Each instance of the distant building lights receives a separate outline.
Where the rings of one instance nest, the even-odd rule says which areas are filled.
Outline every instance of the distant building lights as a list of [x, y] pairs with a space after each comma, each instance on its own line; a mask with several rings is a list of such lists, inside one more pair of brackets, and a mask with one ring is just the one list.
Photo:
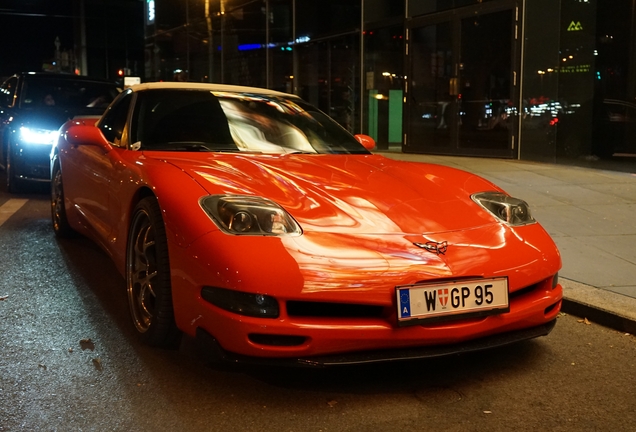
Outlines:
[[243, 44], [238, 46], [238, 50], [241, 51], [245, 51], [259, 49], [263, 47], [263, 45], [261, 44]]

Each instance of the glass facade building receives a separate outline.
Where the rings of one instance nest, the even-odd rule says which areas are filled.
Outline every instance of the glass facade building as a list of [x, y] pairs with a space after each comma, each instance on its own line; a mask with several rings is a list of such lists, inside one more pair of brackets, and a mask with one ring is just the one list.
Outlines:
[[146, 0], [145, 38], [145, 80], [186, 80], [266, 87], [300, 95], [338, 121], [348, 131], [368, 134], [376, 140], [378, 149], [418, 153], [498, 157], [591, 166], [636, 171], [636, 127], [635, 0], [322, 0]]

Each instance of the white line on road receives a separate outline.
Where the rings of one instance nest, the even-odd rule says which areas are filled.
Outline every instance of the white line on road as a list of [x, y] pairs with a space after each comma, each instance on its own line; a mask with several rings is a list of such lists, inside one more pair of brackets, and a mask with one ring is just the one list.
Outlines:
[[0, 226], [2, 226], [6, 221], [21, 208], [25, 205], [28, 200], [26, 199], [10, 199], [0, 207]]

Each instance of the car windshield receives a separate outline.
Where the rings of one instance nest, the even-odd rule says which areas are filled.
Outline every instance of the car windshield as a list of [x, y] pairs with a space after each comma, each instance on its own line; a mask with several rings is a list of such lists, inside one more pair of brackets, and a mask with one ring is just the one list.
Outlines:
[[118, 95], [119, 91], [115, 84], [84, 80], [52, 77], [30, 76], [24, 81], [20, 103], [21, 107], [38, 109], [47, 108], [73, 109], [86, 108], [94, 108], [103, 111], [114, 99]]
[[273, 154], [294, 153], [369, 153], [366, 149], [350, 134], [333, 120], [316, 108], [296, 98], [248, 93], [212, 92], [205, 90], [189, 90], [157, 89], [140, 91], [133, 116], [133, 126], [130, 131], [134, 148], [143, 150], [252, 152]]

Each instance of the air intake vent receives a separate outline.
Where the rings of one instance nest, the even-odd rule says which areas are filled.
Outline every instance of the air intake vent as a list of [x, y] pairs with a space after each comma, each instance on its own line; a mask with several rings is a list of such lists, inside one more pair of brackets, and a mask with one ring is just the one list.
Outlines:
[[296, 346], [301, 345], [305, 342], [307, 338], [303, 336], [283, 335], [254, 334], [253, 334], [248, 335], [249, 340], [255, 343], [263, 345], [274, 346]]
[[364, 317], [373, 318], [382, 317], [383, 307], [379, 306], [353, 304], [317, 302], [287, 301], [287, 312], [289, 316], [302, 317], [326, 317], [349, 318], [359, 318]]

